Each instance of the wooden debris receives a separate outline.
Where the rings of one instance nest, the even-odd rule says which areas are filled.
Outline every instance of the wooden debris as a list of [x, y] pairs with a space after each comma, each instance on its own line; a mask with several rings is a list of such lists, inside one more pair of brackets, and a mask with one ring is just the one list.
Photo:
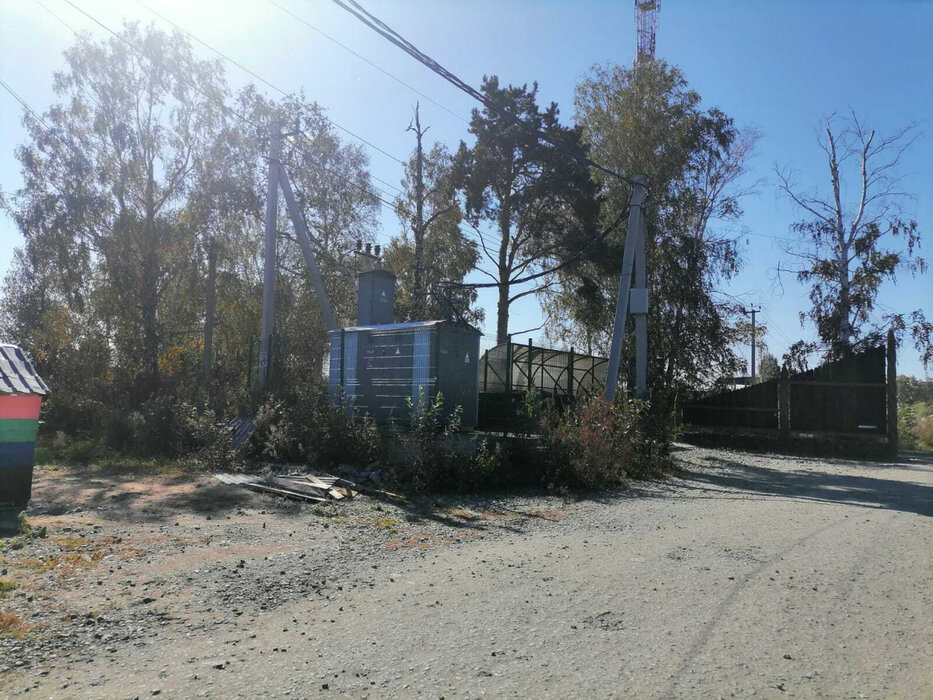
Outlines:
[[213, 475], [215, 479], [227, 484], [238, 485], [255, 490], [284, 496], [295, 499], [316, 502], [336, 501], [356, 496], [358, 492], [352, 483], [342, 479], [328, 475], [293, 474], [278, 476], [268, 476], [222, 473]]

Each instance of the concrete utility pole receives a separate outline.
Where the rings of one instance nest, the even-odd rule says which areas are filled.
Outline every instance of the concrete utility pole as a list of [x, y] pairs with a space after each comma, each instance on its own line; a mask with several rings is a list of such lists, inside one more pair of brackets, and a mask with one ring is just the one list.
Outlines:
[[336, 323], [320, 270], [317, 264], [311, 244], [310, 231], [299, 207], [290, 181], [280, 162], [282, 139], [281, 125], [277, 122], [272, 125], [269, 134], [270, 138], [265, 226], [265, 251], [263, 285], [263, 296], [259, 367], [259, 388], [266, 389], [269, 383], [271, 346], [274, 329], [276, 280], [277, 274], [277, 224], [279, 187], [282, 190], [289, 215], [295, 228], [295, 235], [306, 263], [311, 284], [316, 294], [323, 323], [328, 330], [335, 330]]
[[311, 246], [310, 235], [306, 222], [297, 202], [290, 182], [284, 168], [279, 168], [279, 180], [285, 200], [308, 271], [311, 283], [317, 297], [321, 314], [325, 327], [329, 330], [334, 330], [336, 326], [335, 318], [327, 295], [322, 276], [319, 269]]
[[752, 307], [748, 309], [743, 309], [743, 313], [750, 314], [751, 316], [751, 385], [755, 385], [756, 373], [756, 314], [760, 312], [761, 308], [756, 308]]
[[[647, 300], [644, 238], [645, 234], [644, 214], [643, 209], [646, 192], [644, 175], [636, 175], [629, 210], [629, 215], [617, 303], [617, 308], [608, 362], [607, 376], [604, 398], [608, 403], [615, 400], [627, 316], [630, 311], [636, 318], [636, 395], [640, 398], [647, 397]], [[634, 271], [636, 289], [631, 288]]]
[[277, 263], [277, 222], [278, 210], [279, 162], [281, 151], [281, 124], [275, 121], [269, 129], [269, 158], [267, 174], [267, 194], [266, 201], [263, 288], [259, 366], [259, 386], [261, 390], [267, 388], [269, 377], [269, 358], [274, 328]]

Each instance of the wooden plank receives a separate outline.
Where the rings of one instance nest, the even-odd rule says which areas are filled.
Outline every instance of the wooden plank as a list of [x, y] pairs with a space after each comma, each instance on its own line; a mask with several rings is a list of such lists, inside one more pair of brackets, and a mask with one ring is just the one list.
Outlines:
[[303, 494], [293, 491], [284, 490], [258, 483], [245, 483], [244, 486], [255, 490], [272, 493], [300, 500], [319, 502], [326, 502], [327, 498], [321, 498]]
[[303, 483], [295, 479], [279, 477], [267, 477], [266, 482], [276, 487], [288, 490], [293, 490], [300, 493], [313, 496], [317, 498], [325, 498], [326, 493], [319, 489], [306, 483]]
[[306, 475], [305, 478], [314, 486], [323, 490], [331, 495], [336, 500], [340, 500], [345, 497], [341, 493], [313, 475]]

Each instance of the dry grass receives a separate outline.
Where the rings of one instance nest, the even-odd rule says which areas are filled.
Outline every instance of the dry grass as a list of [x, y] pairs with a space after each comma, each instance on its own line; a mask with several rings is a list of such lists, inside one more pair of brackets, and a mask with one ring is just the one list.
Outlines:
[[18, 588], [18, 584], [12, 581], [0, 579], [0, 599], [6, 597], [9, 593]]
[[89, 545], [87, 538], [72, 535], [68, 536], [62, 535], [52, 536], [51, 541], [55, 543], [64, 549], [76, 549]]
[[18, 568], [28, 570], [40, 574], [53, 570], [61, 563], [61, 559], [57, 557], [50, 557], [46, 559], [41, 559], [31, 557], [22, 559], [14, 564]]
[[31, 629], [29, 625], [25, 623], [20, 616], [10, 612], [0, 611], [0, 638], [8, 637], [21, 638]]
[[457, 507], [459, 508], [454, 508], [447, 512], [450, 517], [451, 517], [463, 520], [472, 521], [479, 520], [481, 516], [467, 509]]
[[399, 529], [399, 522], [393, 518], [385, 516], [375, 516], [372, 521], [377, 529], [387, 531], [393, 533], [397, 533]]

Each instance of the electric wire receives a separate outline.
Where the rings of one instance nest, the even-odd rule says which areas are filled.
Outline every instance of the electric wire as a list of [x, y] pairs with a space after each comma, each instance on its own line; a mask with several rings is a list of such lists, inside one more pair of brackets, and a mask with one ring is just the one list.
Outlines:
[[[377, 17], [363, 8], [356, 0], [331, 0], [337, 5], [355, 17], [368, 27], [443, 78], [491, 110], [493, 107], [484, 95], [419, 49]], [[598, 163], [587, 156], [574, 153], [570, 155], [598, 171], [635, 186], [635, 180]], [[557, 150], [567, 153], [568, 149], [559, 142], [552, 139], [543, 131], [531, 128], [527, 124], [515, 119], [517, 125], [530, 131], [537, 137], [548, 143]]]
[[468, 123], [467, 119], [396, 76], [379, 65], [352, 49], [310, 22], [285, 7], [274, 0], [266, 0], [272, 5], [338, 46], [415, 93], [436, 106], [442, 109], [463, 122]]
[[[350, 185], [359, 189], [398, 214], [397, 207], [372, 191], [373, 186], [369, 185], [370, 189], [329, 168], [325, 165], [311, 153], [305, 152], [319, 167]], [[148, 60], [152, 60], [144, 51], [96, 18], [69, 0], [63, 0], [137, 53]], [[262, 129], [261, 125], [226, 104], [222, 104], [222, 110], [258, 130]], [[178, 72], [170, 69], [179, 79], [194, 90], [206, 97], [210, 97], [207, 93]], [[311, 143], [310, 139], [305, 133], [297, 132], [306, 142]], [[378, 190], [390, 198], [392, 195], [382, 190]], [[44, 8], [52, 15], [58, 17], [50, 9]], [[76, 30], [72, 30], [76, 36], [80, 35]], [[37, 114], [32, 110], [33, 115]]]
[[46, 130], [51, 131], [51, 130], [41, 116], [32, 109], [24, 99], [20, 97], [16, 91], [0, 77], [0, 87], [3, 87], [23, 108], [28, 113], [46, 128]]
[[511, 286], [533, 281], [560, 271], [582, 258], [585, 253], [600, 241], [606, 238], [611, 232], [617, 228], [628, 215], [629, 205], [627, 205], [610, 225], [592, 239], [584, 246], [574, 254], [557, 265], [530, 275], [509, 280], [501, 280], [496, 282], [480, 283], [453, 282], [445, 283], [444, 286], [449, 289], [462, 289], [466, 288], [473, 289], [496, 288], [506, 285]]
[[[292, 94], [286, 91], [198, 37], [150, 7], [141, 0], [137, 0], [138, 4], [176, 29], [235, 66], [239, 68], [288, 99], [303, 107]], [[327, 121], [337, 128], [389, 158], [403, 165], [404, 161], [328, 117], [324, 116]], [[80, 9], [70, 0], [63, 0], [77, 9], [100, 25], [104, 26], [85, 11]]]
[[[161, 13], [148, 6], [143, 0], [137, 0], [138, 4], [165, 22], [233, 65], [237, 67], [290, 100], [300, 109], [304, 110], [305, 106], [297, 100], [294, 96], [223, 52], [215, 48], [191, 32], [185, 29]], [[327, 121], [357, 139], [390, 158], [404, 165], [404, 162], [367, 140], [352, 132], [325, 116]], [[380, 182], [400, 194], [401, 190], [390, 183], [370, 173], [371, 178]], [[310, 143], [311, 139], [308, 135], [302, 132], [297, 132]], [[394, 196], [378, 188], [370, 186], [388, 196]]]

